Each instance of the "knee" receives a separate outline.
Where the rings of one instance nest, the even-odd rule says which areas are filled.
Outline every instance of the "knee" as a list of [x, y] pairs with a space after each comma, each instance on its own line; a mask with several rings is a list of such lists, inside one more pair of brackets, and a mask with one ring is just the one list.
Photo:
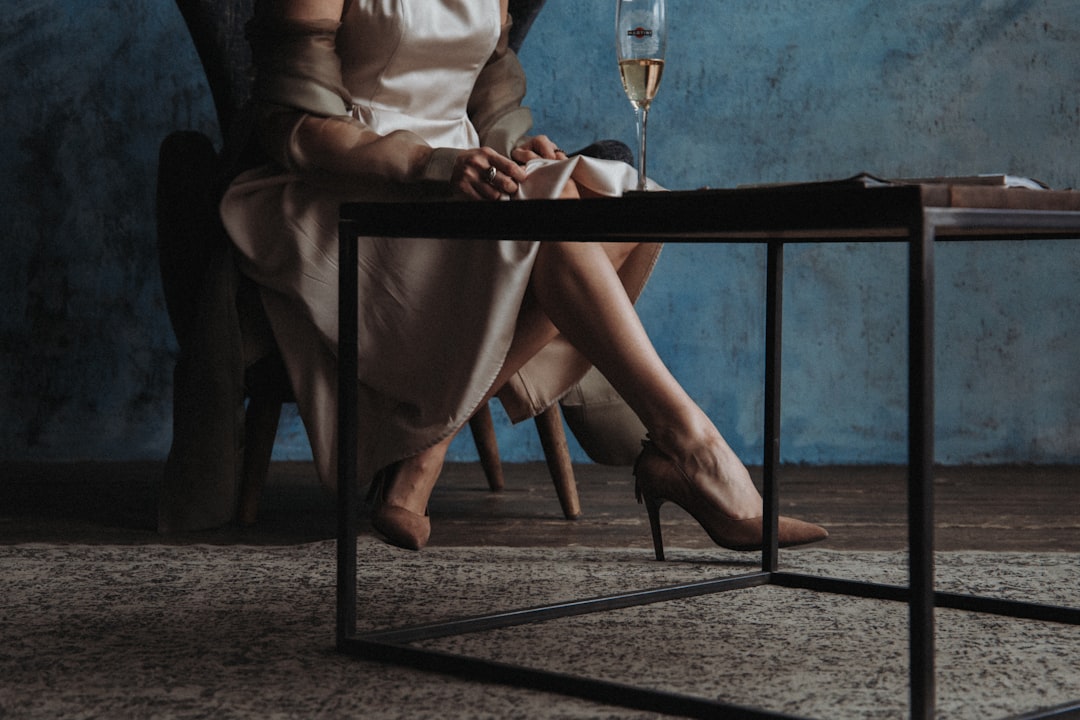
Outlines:
[[600, 242], [546, 241], [541, 243], [536, 265], [546, 267], [549, 263], [556, 272], [565, 272], [565, 268], [579, 261], [591, 265], [597, 262], [602, 262], [601, 257], [607, 257], [613, 267], [618, 271], [640, 243], [634, 242]]
[[567, 181], [560, 194], [559, 199], [579, 199], [582, 197], [580, 188], [572, 178]]
[[639, 243], [635, 242], [603, 243], [605, 251], [613, 266], [617, 269], [621, 268], [632, 253], [638, 247]]

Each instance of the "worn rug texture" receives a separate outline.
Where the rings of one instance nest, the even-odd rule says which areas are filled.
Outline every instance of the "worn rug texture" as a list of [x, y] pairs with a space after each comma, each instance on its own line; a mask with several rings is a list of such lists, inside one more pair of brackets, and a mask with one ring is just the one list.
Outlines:
[[[656, 715], [564, 697], [350, 659], [334, 650], [335, 548], [332, 541], [279, 547], [184, 545], [10, 545], [0, 547], [0, 718], [644, 718]], [[900, 718], [908, 715], [907, 609], [906, 605], [773, 587], [762, 587], [433, 641], [436, 648], [816, 718]], [[413, 554], [360, 537], [360, 627], [385, 628], [700, 580], [755, 570], [756, 555], [669, 548], [669, 562], [657, 563], [647, 551], [598, 549], [432, 548]], [[1080, 699], [1080, 627], [955, 611], [937, 610], [937, 705], [941, 718], [1006, 718]], [[937, 560], [938, 589], [1080, 606], [1080, 556], [1068, 554], [939, 553]], [[904, 553], [808, 550], [781, 553], [782, 569], [876, 582], [906, 583]]]

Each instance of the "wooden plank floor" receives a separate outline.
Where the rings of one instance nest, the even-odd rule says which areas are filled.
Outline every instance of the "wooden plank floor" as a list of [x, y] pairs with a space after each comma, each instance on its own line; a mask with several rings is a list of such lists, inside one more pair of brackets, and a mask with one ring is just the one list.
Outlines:
[[[334, 538], [335, 512], [332, 498], [319, 488], [311, 463], [274, 463], [263, 499], [260, 522], [253, 528], [227, 528], [163, 539], [154, 530], [160, 463], [0, 463], [0, 543], [31, 542], [151, 543], [182, 542], [285, 544]], [[433, 545], [587, 546], [651, 548], [646, 512], [635, 502], [630, 469], [583, 465], [575, 466], [583, 513], [577, 521], [564, 521], [544, 464], [506, 465], [506, 490], [491, 494], [477, 464], [450, 464], [432, 498]], [[1071, 466], [939, 467], [935, 480], [937, 545], [940, 550], [1053, 551], [1080, 552], [1080, 467]], [[826, 525], [832, 537], [817, 547], [836, 549], [903, 549], [906, 545], [905, 470], [897, 467], [786, 467], [782, 471], [781, 511]], [[710, 547], [710, 541], [687, 514], [668, 503], [662, 511], [666, 544], [675, 547]]]

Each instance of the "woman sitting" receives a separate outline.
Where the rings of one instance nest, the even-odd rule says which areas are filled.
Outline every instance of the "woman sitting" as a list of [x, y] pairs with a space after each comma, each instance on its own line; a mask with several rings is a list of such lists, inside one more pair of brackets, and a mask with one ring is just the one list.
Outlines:
[[[622, 163], [567, 156], [548, 137], [526, 135], [531, 126], [521, 65], [507, 48], [508, 0], [262, 0], [249, 27], [255, 64], [256, 134], [271, 162], [238, 176], [224, 197], [221, 216], [242, 258], [242, 269], [262, 287], [262, 298], [287, 366], [321, 477], [331, 485], [336, 461], [337, 218], [340, 202], [354, 200], [489, 200], [617, 195], [636, 186], [635, 172]], [[635, 467], [638, 498], [646, 502], [657, 539], [659, 503], [670, 499], [691, 513], [718, 544], [739, 550], [761, 547], [763, 503], [745, 468], [713, 424], [665, 368], [632, 307], [660, 251], [655, 244], [361, 238], [359, 247], [360, 439], [360, 468], [377, 483], [373, 525], [390, 543], [419, 550], [431, 532], [426, 507], [451, 440], [479, 405], [497, 394], [513, 420], [531, 417], [556, 401], [594, 364], [640, 418], [650, 437]], [[815, 525], [782, 517], [779, 542], [787, 546], [823, 539], [827, 533]]]

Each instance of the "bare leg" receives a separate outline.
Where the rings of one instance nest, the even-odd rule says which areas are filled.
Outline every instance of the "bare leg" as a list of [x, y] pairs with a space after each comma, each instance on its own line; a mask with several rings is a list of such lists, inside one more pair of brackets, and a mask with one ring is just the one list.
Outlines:
[[612, 265], [603, 261], [603, 247], [588, 243], [544, 243], [534, 267], [531, 287], [538, 303], [560, 332], [605, 375], [642, 421], [656, 446], [678, 463], [695, 480], [709, 481], [702, 487], [731, 518], [749, 518], [761, 515], [761, 499], [745, 468], [708, 417], [684, 391], [656, 353]]
[[[605, 261], [603, 247], [584, 243], [545, 243], [541, 248], [531, 276], [531, 287], [537, 302], [559, 331], [605, 375], [643, 422], [654, 444], [645, 449], [635, 468], [638, 497], [647, 504], [657, 559], [664, 559], [659, 523], [659, 505], [671, 499], [690, 513], [719, 545], [743, 551], [761, 546], [763, 535], [762, 501], [745, 468], [708, 417], [684, 391], [658, 357], [613, 267]], [[823, 528], [798, 520], [780, 517], [777, 538], [780, 547], [820, 541], [829, 535]]]

